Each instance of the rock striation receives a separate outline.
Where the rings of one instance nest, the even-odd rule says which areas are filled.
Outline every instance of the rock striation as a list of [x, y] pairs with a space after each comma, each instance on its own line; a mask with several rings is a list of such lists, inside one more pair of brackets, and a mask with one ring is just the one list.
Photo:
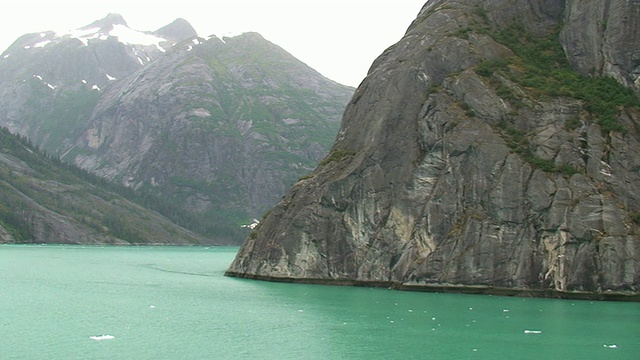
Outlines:
[[[640, 300], [640, 218], [640, 158], [640, 112], [635, 95], [627, 105], [612, 106], [608, 112], [597, 113], [595, 102], [581, 92], [587, 85], [570, 87], [571, 80], [586, 84], [605, 80], [577, 75], [612, 76], [622, 85], [635, 90], [638, 32], [627, 32], [640, 23], [640, 3], [620, 0], [601, 2], [526, 0], [432, 0], [427, 2], [402, 39], [377, 58], [345, 110], [340, 132], [331, 151], [312, 174], [296, 183], [246, 240], [226, 274], [230, 276], [280, 281], [395, 287], [404, 289], [603, 299]], [[553, 73], [552, 86], [542, 87], [533, 81]], [[531, 54], [526, 45], [544, 44], [546, 50]], [[602, 21], [617, 25], [602, 31]], [[544, 64], [533, 66], [524, 59], [529, 58]], [[607, 87], [595, 91], [604, 98]], [[551, 70], [533, 72], [545, 65]], [[560, 56], [550, 56], [557, 48]]]

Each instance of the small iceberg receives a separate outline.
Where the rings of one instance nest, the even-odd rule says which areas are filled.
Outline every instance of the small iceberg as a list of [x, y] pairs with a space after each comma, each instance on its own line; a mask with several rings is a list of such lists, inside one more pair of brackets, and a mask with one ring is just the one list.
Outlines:
[[613, 344], [609, 345], [606, 344], [602, 346], [604, 346], [604, 347], [613, 349], [617, 348], [617, 345]]
[[527, 334], [540, 334], [543, 332], [540, 330], [524, 330], [524, 333]]
[[90, 336], [90, 339], [98, 341], [105, 340], [110, 340], [115, 338], [114, 336], [110, 335], [100, 335], [98, 336]]

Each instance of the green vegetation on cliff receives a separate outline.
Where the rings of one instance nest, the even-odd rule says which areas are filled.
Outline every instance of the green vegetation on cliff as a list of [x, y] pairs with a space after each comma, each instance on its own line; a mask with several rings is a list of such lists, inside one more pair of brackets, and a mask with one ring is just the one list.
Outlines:
[[[626, 88], [612, 78], [606, 77], [591, 77], [580, 74], [572, 68], [567, 60], [559, 40], [559, 30], [554, 31], [543, 37], [537, 37], [530, 33], [521, 25], [513, 25], [490, 34], [494, 39], [512, 50], [515, 56], [509, 58], [492, 61], [485, 61], [477, 66], [476, 73], [485, 77], [489, 77], [498, 72], [529, 91], [532, 96], [545, 98], [558, 97], [567, 97], [583, 100], [586, 108], [601, 127], [603, 132], [607, 133], [613, 131], [623, 132], [624, 128], [620, 125], [617, 116], [622, 107], [633, 107], [640, 108], [640, 102], [631, 89]], [[497, 85], [497, 94], [519, 106], [519, 99], [508, 89], [503, 85]]]

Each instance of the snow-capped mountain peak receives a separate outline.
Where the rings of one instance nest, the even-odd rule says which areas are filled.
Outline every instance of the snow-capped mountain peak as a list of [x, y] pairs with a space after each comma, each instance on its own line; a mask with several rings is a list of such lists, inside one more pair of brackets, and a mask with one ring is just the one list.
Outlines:
[[169, 47], [174, 45], [174, 41], [171, 41], [163, 37], [157, 36], [150, 32], [136, 30], [129, 28], [126, 22], [122, 16], [118, 14], [109, 14], [104, 18], [82, 28], [61, 33], [56, 33], [56, 37], [61, 38], [72, 38], [80, 40], [84, 45], [88, 45], [90, 40], [106, 40], [110, 37], [117, 38], [119, 42], [130, 45], [155, 46], [161, 51], [165, 51]]

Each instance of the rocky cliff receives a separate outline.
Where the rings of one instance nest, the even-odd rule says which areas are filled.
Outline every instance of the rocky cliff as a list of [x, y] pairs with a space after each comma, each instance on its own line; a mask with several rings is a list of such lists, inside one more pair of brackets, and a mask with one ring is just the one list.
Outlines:
[[311, 174], [295, 184], [246, 240], [226, 275], [269, 280], [388, 286], [405, 289], [619, 299], [639, 299], [640, 267], [640, 160], [635, 156], [640, 150], [640, 104], [633, 92], [638, 76], [638, 25], [640, 21], [640, 3], [625, 1], [465, 0], [432, 0], [427, 2], [404, 36], [377, 59], [347, 107], [339, 134], [331, 152]]

